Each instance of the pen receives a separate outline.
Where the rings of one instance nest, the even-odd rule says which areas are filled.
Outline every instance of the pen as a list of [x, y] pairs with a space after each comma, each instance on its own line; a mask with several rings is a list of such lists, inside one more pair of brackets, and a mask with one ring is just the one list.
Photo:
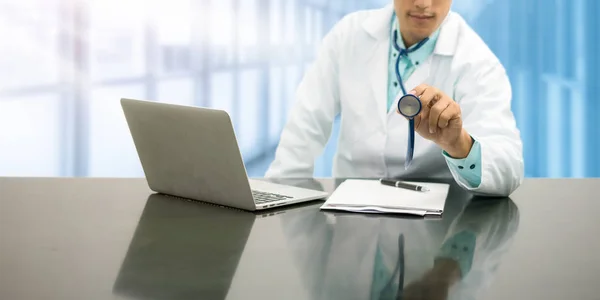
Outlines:
[[426, 187], [417, 185], [410, 184], [395, 180], [384, 179], [380, 179], [381, 184], [390, 186], [395, 187], [424, 192], [428, 192], [430, 190]]

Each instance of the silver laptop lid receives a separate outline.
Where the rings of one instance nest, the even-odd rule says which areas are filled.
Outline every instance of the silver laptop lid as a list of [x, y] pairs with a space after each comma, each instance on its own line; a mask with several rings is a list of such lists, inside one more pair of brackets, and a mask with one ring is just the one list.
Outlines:
[[137, 151], [149, 186], [154, 191], [166, 194], [249, 210], [254, 210], [255, 206], [246, 171], [237, 142], [231, 120], [227, 112], [220, 110], [129, 99], [121, 99], [121, 104]]

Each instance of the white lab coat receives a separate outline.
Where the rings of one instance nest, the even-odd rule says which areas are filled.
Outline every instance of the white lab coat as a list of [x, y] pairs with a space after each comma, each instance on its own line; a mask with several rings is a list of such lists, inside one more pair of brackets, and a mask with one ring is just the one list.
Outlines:
[[443, 23], [433, 54], [404, 81], [407, 92], [421, 83], [435, 86], [460, 104], [464, 127], [481, 145], [482, 165], [482, 179], [479, 187], [470, 187], [462, 177], [450, 170], [439, 146], [416, 135], [413, 165], [407, 170], [403, 169], [407, 146], [408, 121], [394, 110], [400, 94], [387, 114], [387, 78], [390, 23], [393, 13], [393, 5], [379, 9], [355, 12], [346, 16], [326, 35], [313, 65], [308, 69], [297, 90], [294, 104], [281, 136], [274, 160], [265, 177], [313, 177], [315, 159], [321, 154], [331, 134], [333, 121], [337, 115], [341, 116], [339, 138], [333, 165], [333, 176], [343, 178], [355, 177], [368, 178], [392, 177], [447, 178], [451, 176], [464, 188], [476, 194], [505, 196], [510, 194], [522, 183], [523, 173], [522, 143], [511, 108], [511, 87], [503, 66], [485, 44], [458, 14], [450, 12]]

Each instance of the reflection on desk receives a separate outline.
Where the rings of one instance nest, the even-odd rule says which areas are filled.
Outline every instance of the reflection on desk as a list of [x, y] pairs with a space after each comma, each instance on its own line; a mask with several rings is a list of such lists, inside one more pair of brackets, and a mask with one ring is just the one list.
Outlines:
[[[491, 282], [492, 276], [518, 227], [518, 211], [511, 199], [491, 200], [474, 199], [465, 207], [464, 203], [454, 198], [444, 218], [428, 219], [323, 212], [318, 209], [319, 203], [294, 206], [262, 214], [246, 212], [200, 203], [189, 202], [154, 193], [149, 197], [113, 287], [113, 294], [122, 299], [211, 299], [270, 298], [264, 286], [288, 290], [292, 299], [477, 299], [477, 295]], [[270, 220], [282, 233], [282, 238], [265, 238], [265, 227], [257, 228], [262, 220]], [[269, 282], [248, 290], [248, 280], [262, 277]], [[282, 260], [288, 262], [287, 269], [280, 269]], [[293, 293], [299, 290], [303, 290], [303, 296]], [[269, 278], [268, 274], [277, 274], [277, 278]], [[274, 268], [274, 272], [265, 271]]]
[[[597, 275], [600, 271], [600, 242], [596, 233], [600, 227], [598, 191], [600, 179], [526, 179], [521, 188], [508, 199], [474, 199], [457, 186], [452, 184], [442, 219], [428, 219], [387, 215], [370, 217], [358, 214], [327, 214], [319, 210], [321, 201], [253, 214], [160, 196], [152, 196], [144, 179], [99, 178], [0, 178], [0, 299], [118, 299], [122, 300], [157, 299], [322, 299], [393, 298], [400, 289], [400, 266], [404, 266], [403, 299], [416, 298], [434, 289], [432, 283], [448, 284], [447, 278], [454, 280], [446, 295], [433, 295], [437, 297], [490, 300], [521, 299], [598, 299]], [[341, 179], [327, 178], [314, 180], [283, 180], [288, 183], [309, 186], [331, 192]], [[474, 240], [476, 246], [471, 256], [461, 256], [453, 251]], [[399, 249], [404, 249], [404, 264], [400, 264]], [[349, 290], [335, 291], [340, 286]]]
[[255, 218], [254, 214], [211, 205], [189, 202], [154, 193], [149, 197], [113, 288], [113, 292], [128, 299], [224, 299], [226, 295]]
[[283, 215], [282, 220], [291, 249], [295, 252], [297, 265], [301, 272], [306, 289], [311, 290], [311, 299], [477, 299], [490, 283], [503, 255], [509, 248], [519, 223], [519, 215], [517, 207], [510, 199], [490, 200], [474, 199], [460, 214], [450, 218], [450, 224], [442, 220], [421, 220], [397, 218], [382, 218], [351, 214], [336, 215], [311, 213]]
[[[307, 210], [317, 213], [318, 207], [312, 202], [255, 213], [193, 201], [188, 201], [160, 194], [151, 194], [147, 201], [113, 287], [113, 294], [120, 299], [222, 299], [231, 298], [230, 289], [250, 239], [261, 243], [261, 234], [266, 233], [265, 228], [257, 228], [256, 221], [269, 219], [275, 221], [283, 214], [301, 213]], [[271, 256], [266, 251], [263, 257], [267, 262]], [[264, 247], [273, 246], [269, 242]], [[251, 274], [257, 276], [261, 274]]]

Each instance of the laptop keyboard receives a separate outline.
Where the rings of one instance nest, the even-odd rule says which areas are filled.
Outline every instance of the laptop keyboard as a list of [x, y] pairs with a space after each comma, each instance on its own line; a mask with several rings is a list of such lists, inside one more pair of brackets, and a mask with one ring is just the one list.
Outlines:
[[290, 199], [294, 197], [279, 194], [263, 192], [255, 190], [251, 190], [256, 203], [260, 204], [265, 203], [283, 200]]

